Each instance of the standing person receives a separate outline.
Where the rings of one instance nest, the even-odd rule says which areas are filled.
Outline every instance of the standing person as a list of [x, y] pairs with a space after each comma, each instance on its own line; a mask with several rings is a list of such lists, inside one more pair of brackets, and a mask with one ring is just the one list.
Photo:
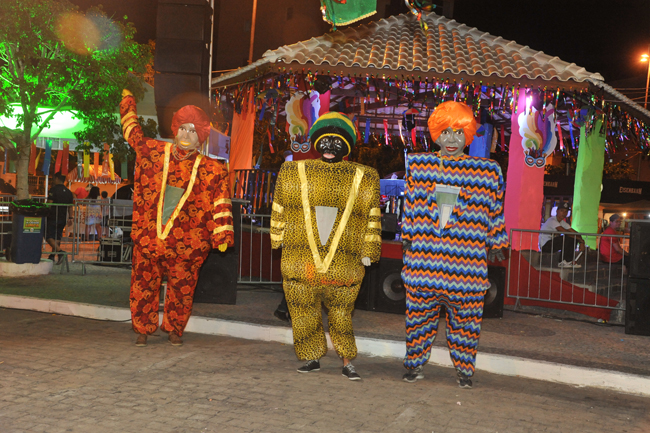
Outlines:
[[464, 148], [473, 140], [477, 127], [471, 108], [462, 103], [450, 101], [439, 105], [428, 121], [431, 138], [441, 147], [438, 153], [409, 154], [402, 231], [404, 250], [404, 264], [402, 276], [406, 291], [406, 341], [407, 351], [404, 365], [408, 371], [402, 378], [408, 383], [424, 378], [423, 365], [429, 360], [431, 347], [437, 332], [441, 308], [446, 309], [446, 336], [452, 362], [457, 372], [457, 382], [461, 388], [471, 388], [483, 312], [484, 296], [488, 288], [487, 260], [504, 260], [502, 250], [510, 245], [504, 225], [503, 206], [504, 185], [500, 167], [495, 161], [464, 155]]
[[576, 263], [577, 259], [581, 256], [575, 257], [576, 246], [579, 246], [579, 251], [584, 251], [584, 239], [579, 235], [568, 235], [568, 233], [578, 233], [565, 221], [570, 209], [568, 202], [564, 202], [557, 208], [555, 217], [551, 216], [547, 221], [542, 224], [541, 231], [555, 231], [560, 233], [556, 235], [545, 233], [540, 233], [539, 238], [539, 243], [542, 252], [553, 253], [560, 251], [562, 252], [562, 260], [557, 267], [565, 267], [580, 268], [581, 266]]
[[[602, 236], [600, 239], [598, 248], [601, 261], [614, 264], [624, 264], [629, 262], [629, 256], [620, 245], [620, 238], [616, 238], [608, 236]], [[610, 224], [603, 232], [604, 235], [617, 235], [623, 219], [617, 214], [613, 214], [609, 219]]]
[[101, 203], [102, 225], [103, 232], [102, 233], [102, 237], [109, 236], [109, 223], [108, 225], [109, 220], [110, 206], [109, 207], [110, 202], [107, 191], [101, 191]]
[[148, 338], [158, 327], [159, 294], [162, 276], [167, 275], [167, 288], [161, 329], [169, 334], [169, 340], [172, 345], [182, 345], [181, 337], [191, 314], [194, 294], [201, 266], [212, 249], [223, 251], [234, 244], [233, 218], [228, 182], [228, 172], [224, 164], [199, 153], [198, 148], [209, 138], [210, 120], [202, 109], [189, 105], [181, 108], [173, 115], [171, 129], [176, 139], [171, 143], [144, 137], [138, 121], [135, 98], [125, 89], [120, 107], [121, 121], [124, 137], [136, 152], [132, 238], [134, 243], [130, 301], [133, 329], [138, 335], [136, 346], [145, 346]]
[[[51, 206], [47, 221], [45, 237], [47, 243], [51, 246], [53, 254], [49, 256], [50, 261], [55, 259], [55, 253], [64, 251], [60, 247], [61, 238], [68, 219], [68, 210], [69, 206]], [[54, 174], [54, 186], [49, 190], [47, 202], [64, 205], [71, 205], [73, 202], [73, 194], [64, 184], [67, 178], [60, 173]], [[64, 254], [58, 254], [57, 263], [58, 265], [64, 260]]]
[[350, 360], [356, 357], [357, 351], [352, 325], [351, 316], [365, 271], [363, 267], [379, 260], [381, 251], [381, 215], [379, 207], [379, 176], [373, 168], [342, 160], [350, 152], [356, 141], [356, 132], [353, 124], [346, 116], [332, 112], [323, 114], [310, 128], [311, 142], [321, 155], [321, 159], [284, 162], [280, 171], [275, 188], [271, 222], [271, 242], [274, 249], [282, 247], [282, 263], [283, 287], [291, 318], [295, 351], [298, 358], [306, 362], [297, 372], [307, 373], [320, 370], [319, 360], [328, 352], [321, 314], [321, 302], [328, 308], [329, 333], [336, 351], [343, 362], [342, 374], [352, 380], [361, 379]]
[[[85, 227], [86, 239], [90, 241], [91, 239], [90, 234], [93, 228], [95, 232], [95, 240], [101, 240], [102, 234], [102, 208], [101, 204], [89, 203], [86, 206], [86, 222]], [[88, 194], [87, 199], [92, 200], [98, 200], [100, 195], [100, 191], [98, 187], [92, 186]]]

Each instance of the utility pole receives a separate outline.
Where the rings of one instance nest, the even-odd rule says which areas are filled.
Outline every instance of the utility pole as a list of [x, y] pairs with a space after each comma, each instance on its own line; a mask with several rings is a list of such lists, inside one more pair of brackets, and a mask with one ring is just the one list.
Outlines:
[[251, 64], [253, 61], [254, 35], [255, 37], [256, 20], [257, 0], [253, 0], [253, 9], [252, 16], [251, 31], [250, 42], [249, 53], [248, 64]]

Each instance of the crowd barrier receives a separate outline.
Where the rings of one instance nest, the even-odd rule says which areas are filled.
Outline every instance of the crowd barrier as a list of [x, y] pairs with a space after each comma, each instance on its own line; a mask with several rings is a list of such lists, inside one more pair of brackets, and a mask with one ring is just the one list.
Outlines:
[[[522, 249], [523, 245], [537, 245], [538, 236], [544, 233], [553, 235], [559, 233], [536, 230], [512, 229], [510, 233], [511, 243], [508, 265], [506, 295], [516, 300], [516, 307], [523, 300], [605, 309], [622, 313], [625, 309], [625, 294], [628, 265], [624, 256], [622, 263], [613, 264], [603, 260], [599, 251], [587, 248], [577, 259], [578, 267], [559, 266], [562, 261], [561, 253], [542, 252], [537, 249]], [[63, 262], [67, 265], [68, 261], [81, 263], [85, 274], [85, 264], [94, 263], [131, 266], [133, 243], [130, 237], [132, 221], [132, 200], [76, 200], [73, 205], [68, 205], [68, 214], [65, 222], [59, 221], [58, 213], [51, 214], [44, 223], [45, 228], [55, 218], [54, 225], [65, 224], [61, 244]], [[270, 239], [270, 214], [244, 213], [249, 209], [242, 207], [238, 244], [239, 261], [237, 282], [241, 284], [264, 285], [282, 284], [280, 268], [281, 250], [272, 250]], [[11, 215], [8, 204], [15, 198], [11, 196], [0, 196], [0, 245], [3, 250], [10, 245], [11, 229]], [[600, 245], [600, 240], [606, 237], [619, 240], [624, 244], [629, 243], [629, 236], [587, 233], [577, 233], [585, 239], [587, 245]], [[51, 248], [44, 240], [42, 254], [48, 256], [52, 255]], [[567, 238], [560, 239], [551, 242], [566, 242]], [[607, 242], [610, 249], [613, 242]]]
[[[593, 250], [586, 246], [582, 253], [575, 247], [573, 258], [578, 266], [568, 266], [563, 260], [561, 252], [543, 252], [539, 249], [523, 249], [522, 245], [537, 245], [539, 234], [559, 235], [557, 231], [511, 229], [510, 235], [511, 243], [508, 260], [507, 296], [516, 299], [516, 306], [521, 305], [520, 300], [539, 301], [551, 304], [566, 304], [579, 307], [605, 309], [617, 312], [619, 321], [624, 315], [628, 265], [625, 256], [620, 263], [611, 263], [605, 260], [598, 249]], [[610, 256], [613, 242], [617, 240], [628, 241], [630, 236], [587, 233], [576, 233], [585, 240], [586, 245], [599, 245], [602, 238], [612, 238], [605, 256]], [[565, 246], [570, 250], [573, 245], [569, 236], [565, 235], [560, 239], [552, 238], [552, 251]]]

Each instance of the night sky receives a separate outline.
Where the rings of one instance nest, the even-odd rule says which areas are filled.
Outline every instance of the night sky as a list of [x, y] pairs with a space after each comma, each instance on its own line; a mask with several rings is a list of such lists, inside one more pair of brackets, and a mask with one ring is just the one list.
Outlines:
[[[610, 82], [629, 77], [646, 75], [647, 65], [639, 62], [640, 54], [647, 51], [650, 44], [650, 0], [548, 0], [542, 1], [520, 0], [456, 0], [454, 17], [457, 21], [490, 33], [560, 58], [565, 61], [575, 63], [591, 72], [599, 72]], [[142, 43], [155, 38], [156, 12], [157, 0], [71, 0], [84, 11], [89, 5], [102, 4], [109, 16], [122, 17], [126, 14], [139, 30], [135, 40]], [[229, 0], [234, 1], [253, 1], [249, 0]]]

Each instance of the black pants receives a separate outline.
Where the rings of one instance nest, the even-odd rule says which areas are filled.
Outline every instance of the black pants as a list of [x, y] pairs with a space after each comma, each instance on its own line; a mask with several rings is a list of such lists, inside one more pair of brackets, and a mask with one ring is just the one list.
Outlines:
[[574, 236], [558, 234], [558, 235], [553, 236], [553, 238], [545, 243], [542, 247], [542, 252], [553, 253], [560, 251], [562, 252], [562, 260], [569, 262], [573, 262], [576, 246], [578, 243], [577, 238]]

